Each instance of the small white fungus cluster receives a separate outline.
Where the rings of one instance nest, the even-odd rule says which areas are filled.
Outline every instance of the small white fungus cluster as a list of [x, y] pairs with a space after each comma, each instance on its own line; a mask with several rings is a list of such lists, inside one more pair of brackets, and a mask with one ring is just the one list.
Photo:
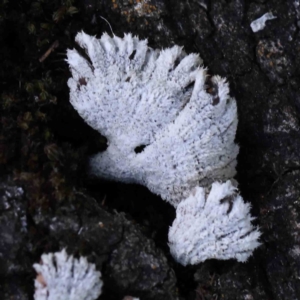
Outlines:
[[[214, 183], [208, 198], [204, 192], [213, 182], [230, 180], [235, 175], [236, 159], [238, 148], [234, 141], [237, 125], [237, 108], [235, 100], [229, 96], [229, 87], [225, 80], [217, 76], [210, 77], [202, 66], [202, 59], [196, 54], [186, 55], [181, 46], [176, 46], [160, 51], [147, 47], [147, 40], [140, 40], [130, 34], [125, 34], [124, 38], [112, 37], [105, 33], [99, 40], [82, 32], [75, 37], [78, 44], [86, 50], [87, 59], [74, 50], [68, 50], [67, 56], [72, 75], [68, 82], [70, 90], [70, 102], [80, 115], [89, 125], [107, 138], [108, 146], [106, 150], [90, 158], [90, 169], [93, 174], [103, 178], [144, 185], [177, 208], [177, 217], [169, 233], [171, 251], [176, 260], [184, 264], [200, 262], [208, 258], [228, 259], [233, 258], [244, 262], [258, 244], [259, 232], [252, 227], [249, 212], [249, 205], [244, 203], [241, 197], [233, 193], [233, 188], [228, 182], [224, 184]], [[223, 200], [228, 195], [235, 195], [227, 204]], [[191, 195], [191, 191], [195, 191], [196, 195]]]
[[176, 211], [176, 217], [169, 231], [169, 244], [171, 252], [178, 262], [184, 265], [191, 264], [196, 264], [207, 259], [215, 258], [224, 260], [234, 258], [241, 262], [245, 262], [252, 253], [254, 249], [260, 245], [258, 239], [261, 233], [250, 223], [253, 219], [250, 214], [250, 204], [244, 203], [242, 197], [236, 192], [236, 188], [232, 185], [231, 181], [222, 184], [217, 182], [212, 184], [211, 189], [208, 194], [205, 188], [198, 187], [194, 189], [190, 196], [179, 204]]
[[98, 298], [101, 293], [102, 287], [101, 273], [97, 271], [94, 264], [90, 264], [84, 256], [77, 259], [72, 256], [68, 256], [65, 250], [60, 251], [62, 252], [51, 253], [42, 255], [40, 264], [34, 264], [33, 266], [38, 275], [35, 281], [35, 289], [34, 300], [94, 300]]

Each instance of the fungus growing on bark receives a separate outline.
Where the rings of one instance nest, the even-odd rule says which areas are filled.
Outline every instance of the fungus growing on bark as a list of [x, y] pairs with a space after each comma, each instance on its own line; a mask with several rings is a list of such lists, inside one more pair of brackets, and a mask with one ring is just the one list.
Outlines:
[[229, 87], [225, 80], [218, 76], [208, 77], [205, 69], [201, 65], [202, 61], [197, 54], [186, 55], [181, 47], [177, 46], [160, 51], [149, 48], [146, 40], [140, 40], [129, 33], [122, 38], [115, 36], [111, 38], [105, 33], [99, 40], [82, 32], [75, 37], [78, 44], [86, 50], [91, 62], [84, 58], [75, 50], [68, 50], [68, 61], [72, 74], [68, 82], [70, 89], [70, 102], [80, 115], [89, 125], [107, 138], [108, 146], [107, 150], [92, 157], [90, 161], [90, 169], [93, 174], [103, 178], [144, 185], [176, 207], [180, 201], [188, 196], [191, 189], [197, 186], [208, 186], [216, 180], [227, 180], [235, 175], [236, 158], [239, 148], [234, 142], [237, 123], [237, 109], [235, 100], [229, 96]]
[[35, 281], [35, 289], [34, 300], [94, 300], [98, 298], [101, 293], [102, 287], [101, 273], [97, 271], [94, 264], [88, 263], [87, 259], [83, 257], [77, 259], [72, 256], [68, 256], [65, 250], [60, 251], [62, 252], [43, 254], [41, 258], [41, 263], [32, 265], [38, 274], [38, 275]]
[[[237, 106], [234, 98], [230, 97], [227, 81], [218, 76], [208, 76], [206, 70], [201, 65], [203, 60], [196, 54], [186, 54], [181, 47], [176, 46], [160, 51], [147, 47], [147, 40], [140, 40], [130, 34], [125, 34], [124, 39], [104, 33], [99, 40], [82, 32], [76, 35], [76, 42], [86, 50], [87, 58], [82, 57], [76, 50], [68, 50], [67, 59], [72, 75], [68, 82], [70, 90], [70, 102], [80, 115], [89, 125], [107, 138], [108, 146], [106, 150], [90, 158], [90, 170], [92, 174], [107, 179], [142, 184], [177, 208], [177, 218], [174, 222], [169, 234], [171, 253], [181, 264], [196, 263], [212, 257], [222, 259], [234, 258], [243, 262], [259, 244], [257, 240], [260, 234], [251, 224], [248, 205], [237, 195], [232, 196], [232, 204], [222, 203], [219, 193], [215, 192], [218, 186], [226, 195], [226, 187], [230, 195], [234, 194], [228, 182], [223, 185], [213, 182], [230, 180], [235, 175], [236, 159], [238, 148], [234, 141], [237, 125]], [[195, 225], [183, 217], [192, 199], [197, 203], [195, 211], [188, 214], [187, 218], [194, 216]], [[184, 237], [184, 225], [195, 235], [191, 237]], [[226, 224], [223, 235], [218, 233], [219, 222]], [[203, 193], [212, 184], [212, 189], [207, 199]], [[212, 252], [208, 254], [202, 243], [208, 243]], [[190, 196], [191, 191], [196, 191], [197, 198]], [[233, 211], [227, 211], [231, 204]], [[181, 241], [185, 245], [180, 249]], [[211, 224], [212, 228], [205, 232]]]
[[183, 265], [194, 264], [213, 258], [222, 260], [234, 258], [241, 262], [245, 262], [252, 253], [260, 244], [258, 240], [260, 233], [250, 222], [254, 219], [250, 214], [250, 204], [244, 202], [241, 196], [237, 193], [237, 189], [233, 186], [231, 180], [224, 183], [213, 183], [210, 191], [204, 188], [198, 187], [194, 189], [189, 197], [181, 202], [177, 207], [176, 212], [176, 217], [169, 231], [169, 244], [171, 253], [175, 259]]

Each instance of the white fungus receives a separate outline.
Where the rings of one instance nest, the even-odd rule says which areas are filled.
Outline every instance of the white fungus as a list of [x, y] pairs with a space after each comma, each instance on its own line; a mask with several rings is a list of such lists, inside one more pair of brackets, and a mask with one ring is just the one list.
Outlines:
[[94, 300], [98, 298], [101, 293], [102, 287], [101, 273], [97, 271], [94, 264], [88, 263], [87, 259], [83, 257], [77, 259], [72, 256], [68, 256], [65, 250], [60, 251], [62, 252], [51, 253], [42, 255], [40, 264], [34, 264], [33, 266], [38, 275], [35, 281], [35, 289], [34, 300]]
[[[250, 208], [235, 191], [230, 181], [223, 184], [219, 183], [234, 178], [238, 148], [234, 141], [237, 125], [237, 108], [235, 100], [229, 96], [229, 88], [226, 80], [216, 76], [210, 77], [202, 66], [202, 59], [196, 54], [186, 55], [182, 48], [178, 46], [159, 51], [148, 47], [146, 40], [140, 40], [130, 34], [125, 34], [124, 38], [112, 37], [105, 33], [99, 40], [82, 32], [75, 37], [78, 44], [86, 50], [87, 59], [74, 50], [68, 50], [67, 58], [72, 74], [68, 82], [70, 90], [70, 102], [80, 115], [89, 125], [107, 138], [108, 146], [105, 151], [97, 154], [90, 159], [90, 169], [92, 174], [103, 178], [144, 185], [177, 208], [177, 216], [169, 232], [170, 250], [175, 259], [182, 264], [195, 264], [209, 258], [227, 259], [234, 258], [240, 261], [245, 261], [259, 244], [258, 239], [261, 233], [251, 225]], [[205, 193], [212, 184], [208, 197]]]
[[260, 244], [258, 240], [260, 233], [250, 222], [254, 219], [250, 214], [250, 205], [244, 202], [241, 196], [236, 193], [236, 189], [232, 184], [230, 180], [225, 183], [213, 183], [211, 189], [208, 194], [207, 189], [198, 187], [193, 190], [190, 196], [178, 205], [176, 211], [176, 217], [169, 231], [169, 244], [171, 253], [175, 260], [183, 265], [192, 264], [196, 264], [207, 259], [215, 259], [224, 260], [234, 258], [241, 262], [245, 262], [252, 253]]
[[250, 25], [253, 32], [256, 32], [261, 30], [264, 29], [266, 21], [278, 18], [271, 13], [273, 12], [267, 12], [269, 13], [265, 13], [264, 15], [257, 19], [253, 21], [252, 21]]
[[99, 40], [82, 32], [75, 37], [78, 44], [86, 50], [89, 59], [84, 58], [75, 50], [68, 50], [67, 58], [72, 74], [68, 82], [70, 89], [70, 102], [80, 115], [89, 125], [107, 138], [108, 148], [90, 159], [90, 171], [95, 175], [103, 178], [144, 185], [176, 207], [181, 200], [187, 197], [192, 189], [197, 186], [208, 186], [216, 180], [224, 181], [235, 176], [236, 157], [238, 153], [238, 147], [234, 142], [237, 124], [237, 109], [235, 100], [229, 96], [229, 88], [226, 80], [217, 76], [209, 77], [206, 70], [201, 65], [203, 60], [196, 54], [186, 55], [181, 47], [177, 46], [160, 51], [149, 48], [146, 40], [140, 40], [130, 34], [125, 34], [124, 38], [112, 37], [105, 33]]

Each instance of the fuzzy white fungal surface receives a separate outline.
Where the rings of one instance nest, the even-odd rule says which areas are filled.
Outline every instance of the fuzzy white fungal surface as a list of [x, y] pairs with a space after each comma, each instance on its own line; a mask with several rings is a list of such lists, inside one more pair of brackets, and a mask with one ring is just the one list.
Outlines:
[[181, 47], [177, 46], [160, 51], [147, 47], [147, 40], [140, 40], [130, 34], [125, 34], [124, 38], [112, 37], [105, 33], [99, 40], [82, 32], [76, 35], [76, 42], [86, 50], [87, 59], [74, 50], [68, 50], [67, 58], [72, 74], [68, 82], [70, 90], [70, 102], [80, 115], [89, 125], [107, 138], [108, 148], [90, 159], [90, 169], [93, 174], [103, 178], [144, 185], [176, 207], [181, 200], [186, 198], [196, 186], [207, 186], [217, 180], [223, 181], [231, 178], [235, 175], [236, 157], [238, 153], [238, 147], [234, 142], [237, 124], [237, 109], [235, 100], [229, 96], [229, 88], [226, 80], [217, 76], [209, 77], [205, 69], [201, 66], [203, 60], [196, 54], [186, 55]]
[[38, 275], [35, 281], [35, 289], [34, 300], [94, 300], [98, 298], [101, 293], [102, 288], [101, 273], [95, 269], [95, 265], [88, 263], [87, 259], [83, 257], [76, 259], [72, 256], [68, 256], [65, 250], [60, 251], [62, 252], [51, 253], [42, 255], [40, 264], [34, 264], [33, 266]]
[[271, 13], [273, 12], [267, 12], [269, 13], [265, 13], [264, 15], [257, 19], [253, 21], [252, 21], [250, 25], [253, 32], [256, 32], [261, 30], [264, 29], [265, 25], [266, 25], [266, 21], [278, 18]]
[[234, 258], [241, 262], [245, 262], [252, 253], [254, 249], [261, 245], [258, 241], [260, 234], [259, 230], [250, 223], [254, 218], [250, 214], [250, 205], [244, 202], [241, 196], [236, 193], [236, 189], [229, 180], [225, 183], [213, 183], [209, 192], [204, 188], [198, 187], [194, 189], [190, 196], [178, 205], [176, 211], [176, 218], [169, 230], [169, 244], [171, 253], [175, 260], [184, 265], [191, 264], [196, 264], [207, 259], [215, 259], [224, 260]]

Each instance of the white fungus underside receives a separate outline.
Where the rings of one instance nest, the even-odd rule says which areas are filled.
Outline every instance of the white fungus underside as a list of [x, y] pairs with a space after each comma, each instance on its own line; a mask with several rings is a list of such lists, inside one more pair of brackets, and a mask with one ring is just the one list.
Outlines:
[[[76, 50], [68, 50], [68, 61], [73, 76], [67, 81], [70, 88], [70, 100], [72, 105], [89, 125], [108, 139], [108, 149], [90, 158], [90, 169], [93, 174], [103, 178], [144, 185], [177, 208], [177, 216], [169, 232], [170, 249], [174, 258], [183, 265], [198, 263], [208, 258], [227, 259], [234, 258], [240, 261], [245, 261], [259, 244], [258, 240], [260, 233], [251, 223], [250, 208], [235, 191], [230, 181], [222, 184], [215, 181], [223, 182], [235, 176], [236, 157], [238, 153], [238, 147], [234, 141], [237, 124], [237, 109], [235, 100], [229, 96], [229, 87], [225, 80], [217, 76], [209, 78], [205, 69], [201, 65], [202, 61], [197, 54], [186, 55], [180, 46], [175, 46], [161, 51], [148, 48], [146, 40], [141, 40], [128, 34], [121, 38], [115, 36], [111, 38], [106, 33], [98, 40], [82, 32], [77, 34], [76, 40], [80, 46], [86, 50], [87, 58], [82, 57]], [[212, 183], [211, 192], [206, 196], [206, 192]], [[229, 200], [223, 200], [228, 196]]]
[[35, 280], [35, 289], [34, 300], [95, 300], [100, 296], [103, 284], [101, 279], [101, 273], [97, 271], [94, 264], [88, 263], [87, 259], [83, 257], [76, 259], [72, 256], [68, 256], [65, 250], [60, 251], [62, 252], [51, 253], [42, 255], [40, 264], [34, 264], [33, 266], [36, 272], [42, 276], [45, 285], [38, 279]]
[[241, 196], [236, 193], [236, 188], [232, 185], [231, 181], [222, 184], [217, 182], [213, 184], [208, 195], [205, 188], [197, 187], [188, 198], [183, 201], [177, 206], [176, 213], [176, 217], [169, 231], [169, 244], [171, 253], [174, 258], [183, 265], [199, 263], [208, 259], [215, 259], [224, 260], [234, 258], [241, 262], [245, 262], [256, 248], [261, 244], [257, 241], [261, 234], [251, 223], [253, 219], [250, 214], [250, 205], [244, 202]]
[[[226, 80], [214, 75], [210, 80], [216, 94], [209, 93], [206, 82], [207, 72], [201, 65], [202, 61], [197, 54], [186, 55], [180, 46], [176, 46], [160, 51], [149, 48], [146, 40], [140, 40], [128, 33], [123, 39], [116, 36], [112, 38], [105, 34], [99, 40], [82, 32], [75, 37], [78, 44], [85, 49], [90, 60], [91, 64], [75, 50], [68, 50], [68, 61], [73, 76], [67, 81], [70, 88], [70, 102], [88, 124], [107, 138], [108, 148], [90, 159], [90, 171], [95, 175], [103, 178], [145, 185], [154, 193], [159, 195], [176, 207], [180, 201], [188, 196], [191, 189], [199, 185], [206, 186], [217, 180], [225, 180], [235, 176], [236, 157], [239, 149], [234, 140], [237, 124], [237, 109], [235, 100], [228, 95], [229, 89]], [[141, 145], [146, 146], [141, 153], [136, 153], [135, 149]]]

